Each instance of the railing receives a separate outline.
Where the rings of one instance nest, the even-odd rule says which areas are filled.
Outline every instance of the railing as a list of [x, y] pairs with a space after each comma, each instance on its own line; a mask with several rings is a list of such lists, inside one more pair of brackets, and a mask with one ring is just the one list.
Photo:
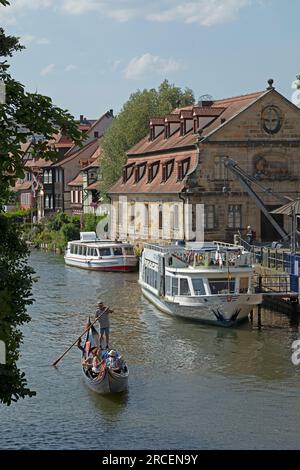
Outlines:
[[256, 293], [277, 294], [282, 294], [297, 295], [297, 292], [294, 291], [291, 284], [291, 279], [290, 275], [286, 274], [287, 275], [260, 275], [254, 276], [253, 281], [253, 287]]

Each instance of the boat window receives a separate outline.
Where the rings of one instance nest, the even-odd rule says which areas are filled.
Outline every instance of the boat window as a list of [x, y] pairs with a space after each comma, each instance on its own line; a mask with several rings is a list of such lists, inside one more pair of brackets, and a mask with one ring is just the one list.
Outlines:
[[100, 256], [110, 256], [111, 254], [110, 248], [100, 248], [99, 251]]
[[74, 254], [74, 245], [70, 245], [70, 253], [73, 254]]
[[193, 278], [192, 281], [194, 291], [195, 295], [204, 295], [206, 294], [203, 282], [203, 279], [199, 278]]
[[78, 246], [78, 250], [77, 254], [80, 255], [82, 254], [82, 248], [79, 244]]
[[165, 291], [166, 295], [171, 295], [171, 279], [173, 279], [169, 276], [166, 276], [165, 279]]
[[85, 256], [86, 256], [87, 247], [83, 246], [82, 249], [82, 255]]
[[189, 286], [188, 281], [188, 279], [182, 278], [180, 280], [180, 295], [185, 296], [189, 296], [191, 295]]
[[73, 254], [76, 254], [77, 256], [78, 252], [78, 246], [77, 245], [73, 245]]
[[214, 280], [209, 280], [210, 289], [212, 295], [219, 294], [225, 294], [234, 293], [235, 287], [235, 280], [233, 279], [230, 280], [226, 279], [218, 279]]
[[113, 248], [113, 254], [116, 256], [121, 256], [123, 255], [122, 248], [118, 247], [114, 247], [116, 248]]
[[248, 291], [248, 283], [249, 279], [247, 278], [240, 278], [240, 290], [239, 288], [240, 293], [247, 293]]
[[126, 255], [134, 255], [134, 251], [133, 247], [124, 247], [125, 256]]
[[91, 256], [91, 251], [92, 249], [88, 247], [87, 247], [86, 251], [86, 255], [89, 256]]
[[174, 296], [178, 295], [178, 278], [173, 277], [172, 280], [172, 296]]

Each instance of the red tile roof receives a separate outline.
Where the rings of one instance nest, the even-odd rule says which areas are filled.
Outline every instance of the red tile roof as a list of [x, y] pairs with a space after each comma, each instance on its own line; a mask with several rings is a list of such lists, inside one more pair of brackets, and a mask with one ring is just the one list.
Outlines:
[[[180, 134], [180, 129], [167, 138], [165, 138], [163, 132], [153, 140], [149, 140], [149, 135], [148, 135], [128, 151], [128, 156], [139, 155], [146, 155], [150, 153], [158, 153], [167, 151], [173, 149], [181, 149], [194, 147], [198, 137], [192, 130], [182, 136]], [[227, 121], [245, 109], [259, 98], [269, 91], [263, 91], [241, 96], [214, 101], [211, 108], [207, 107], [206, 113], [213, 112], [208, 110], [214, 109], [215, 114], [217, 117], [221, 111], [221, 117]], [[224, 125], [218, 117], [203, 130], [202, 136], [205, 137], [218, 128]], [[177, 111], [189, 111], [200, 108], [196, 106], [189, 106]]]
[[[109, 189], [109, 194], [132, 194], [137, 193], [141, 194], [146, 193], [151, 193], [155, 194], [162, 193], [180, 193], [185, 187], [184, 181], [178, 181], [178, 168], [177, 163], [189, 157], [191, 158], [188, 174], [196, 168], [197, 159], [196, 150], [192, 151], [194, 152], [171, 153], [160, 156], [159, 160], [160, 162], [159, 170], [152, 182], [148, 182], [148, 172], [147, 170], [139, 182], [135, 183], [135, 176], [134, 172], [127, 182], [123, 183], [122, 177]], [[162, 182], [162, 172], [163, 164], [172, 159], [174, 159], [174, 167], [170, 177], [166, 182]], [[127, 164], [134, 163], [138, 165], [145, 163], [150, 164], [158, 161], [158, 156], [153, 156], [146, 159], [129, 159]]]
[[99, 143], [97, 139], [96, 139], [83, 147], [79, 150], [64, 158], [58, 162], [56, 162], [53, 166], [55, 167], [62, 166], [75, 158], [79, 158], [79, 161], [84, 162], [82, 161], [87, 161], [93, 157], [97, 152], [99, 147]]
[[16, 191], [31, 190], [32, 186], [32, 182], [30, 181], [25, 181], [21, 183], [16, 183], [14, 189], [13, 187], [13, 191], [18, 192]]
[[[147, 170], [139, 182], [135, 182], [135, 170], [129, 178], [124, 184], [121, 177], [109, 190], [109, 194], [141, 194], [180, 193], [185, 187], [185, 181], [178, 181], [178, 162], [190, 157], [191, 159], [188, 174], [192, 173], [196, 169], [197, 163], [197, 155], [196, 144], [198, 140], [198, 134], [193, 133], [193, 129], [184, 135], [180, 135], [180, 131], [178, 128], [169, 138], [165, 138], [164, 133], [159, 134], [154, 140], [150, 141], [148, 135], [128, 151], [128, 158], [126, 166], [132, 164], [136, 166], [145, 163], [149, 164], [152, 162], [160, 161], [160, 167], [158, 173], [152, 182], [148, 182], [148, 172]], [[263, 91], [221, 100], [215, 100], [210, 107], [202, 106], [189, 106], [182, 109], [175, 110], [176, 119], [180, 115], [192, 118], [192, 112], [197, 116], [215, 116], [214, 120], [203, 128], [202, 137], [207, 138], [210, 134], [226, 124], [230, 120], [268, 92], [269, 91]], [[166, 182], [162, 182], [162, 168], [164, 163], [173, 158], [175, 162], [173, 171], [170, 177]], [[154, 118], [153, 121], [160, 123], [162, 118]], [[168, 118], [173, 115], [167, 115]]]
[[87, 187], [86, 189], [89, 190], [98, 190], [99, 188], [99, 181], [95, 181], [97, 182], [92, 183], [88, 186]]
[[83, 178], [80, 172], [72, 181], [68, 182], [68, 186], [82, 186], [83, 184]]

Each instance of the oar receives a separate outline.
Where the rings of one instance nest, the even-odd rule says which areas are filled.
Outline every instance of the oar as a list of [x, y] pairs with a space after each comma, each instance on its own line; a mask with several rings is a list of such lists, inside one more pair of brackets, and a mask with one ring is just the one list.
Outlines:
[[67, 354], [78, 341], [91, 327], [93, 325], [97, 322], [100, 318], [109, 308], [108, 306], [93, 322], [89, 324], [89, 325], [85, 330], [74, 342], [54, 363], [52, 363], [52, 366], [56, 366], [61, 359]]

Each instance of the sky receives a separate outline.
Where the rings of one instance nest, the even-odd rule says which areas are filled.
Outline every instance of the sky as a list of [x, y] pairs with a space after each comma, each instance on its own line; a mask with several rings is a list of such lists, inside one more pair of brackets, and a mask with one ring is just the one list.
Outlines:
[[140, 89], [156, 87], [166, 78], [177, 86], [193, 88], [196, 99], [208, 94], [217, 99], [238, 95], [265, 89], [269, 78], [273, 78], [275, 88], [289, 99], [300, 103], [299, 93], [293, 89], [295, 77], [300, 71], [300, 49], [299, 32], [300, 2], [296, 0], [57, 0], [10, 0], [11, 7], [0, 7], [0, 26], [4, 27], [7, 33], [19, 36], [27, 49], [15, 55], [10, 62], [12, 75], [25, 85], [28, 91], [41, 93], [50, 96], [56, 105], [69, 110], [77, 118], [82, 114], [89, 118], [96, 118], [109, 109], [117, 113], [133, 91]]

